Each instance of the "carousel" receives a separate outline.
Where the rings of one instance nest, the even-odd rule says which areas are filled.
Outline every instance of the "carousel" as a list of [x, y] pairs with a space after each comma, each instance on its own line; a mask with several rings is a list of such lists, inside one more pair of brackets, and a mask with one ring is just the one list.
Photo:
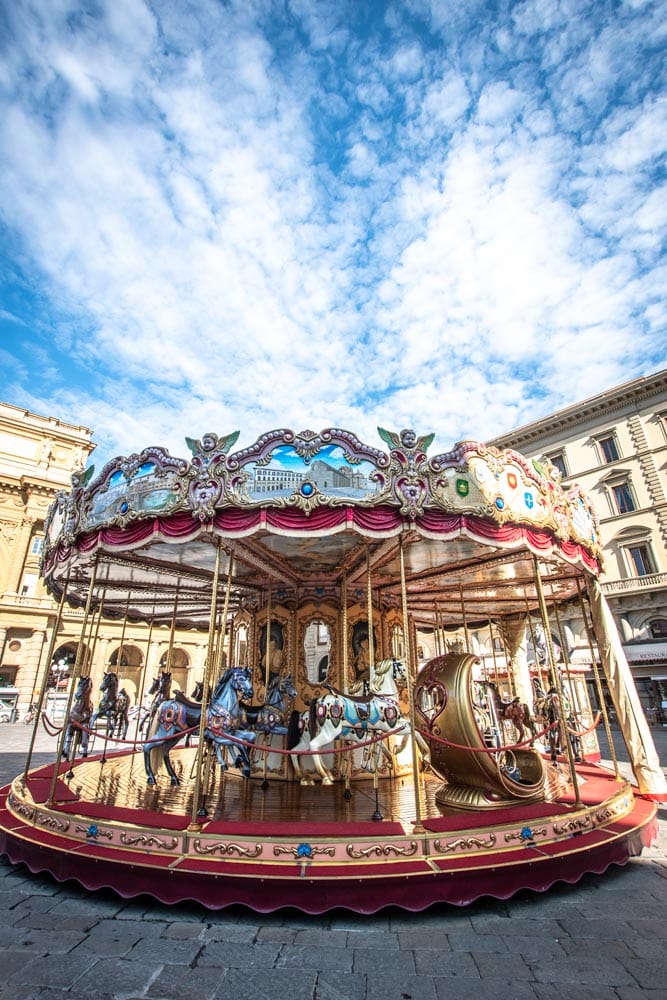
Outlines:
[[[0, 848], [13, 863], [94, 889], [109, 887], [125, 898], [145, 893], [166, 904], [193, 900], [213, 909], [241, 903], [263, 913], [290, 905], [311, 914], [339, 907], [366, 914], [390, 905], [418, 911], [438, 901], [463, 905], [485, 895], [504, 899], [521, 889], [541, 890], [628, 862], [656, 837], [656, 802], [666, 798], [665, 781], [598, 578], [602, 566], [597, 524], [588, 498], [577, 488], [564, 490], [555, 467], [468, 440], [429, 458], [433, 437], [378, 429], [383, 449], [365, 444], [349, 431], [270, 431], [242, 450], [233, 450], [239, 434], [186, 439], [191, 457], [178, 459], [157, 446], [73, 476], [71, 491], [58, 496], [48, 515], [42, 574], [58, 605], [49, 663], [65, 605], [80, 609], [82, 623], [64, 723], [58, 727], [45, 711], [46, 675], [24, 770], [0, 794]], [[147, 650], [154, 632], [195, 635], [206, 656], [188, 675], [186, 691], [173, 686], [169, 655], [157, 674], [128, 684], [121, 657], [99, 673], [96, 645], [101, 621], [144, 626]], [[597, 732], [603, 726], [612, 745], [604, 683], [633, 763], [634, 782], [623, 779], [614, 755], [611, 769], [601, 766]], [[57, 754], [49, 766], [31, 767], [37, 726], [57, 732]], [[565, 630], [579, 620], [589, 651], [584, 664], [569, 659]]]

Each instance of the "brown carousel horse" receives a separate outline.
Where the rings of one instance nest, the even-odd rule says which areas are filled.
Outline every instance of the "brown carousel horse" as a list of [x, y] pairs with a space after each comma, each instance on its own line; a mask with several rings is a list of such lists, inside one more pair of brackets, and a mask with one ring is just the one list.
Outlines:
[[489, 681], [487, 686], [493, 697], [495, 710], [499, 720], [511, 722], [517, 730], [518, 736], [518, 742], [522, 743], [526, 737], [528, 731], [531, 737], [531, 746], [538, 733], [537, 727], [529, 706], [516, 697], [510, 701], [506, 701], [501, 698], [495, 683]]
[[[76, 752], [76, 744], [80, 744], [82, 757], [86, 757], [88, 753], [89, 728], [94, 708], [92, 697], [92, 679], [88, 676], [81, 676], [78, 682], [68, 720], [62, 751], [62, 758], [68, 759], [71, 751]], [[79, 739], [74, 738], [79, 734]]]

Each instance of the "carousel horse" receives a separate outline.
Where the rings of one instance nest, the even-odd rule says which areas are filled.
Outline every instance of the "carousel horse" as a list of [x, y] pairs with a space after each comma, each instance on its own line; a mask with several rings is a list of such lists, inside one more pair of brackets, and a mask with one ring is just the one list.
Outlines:
[[284, 735], [288, 733], [288, 727], [285, 723], [285, 716], [288, 700], [294, 699], [298, 693], [294, 685], [293, 677], [290, 673], [283, 676], [279, 675], [274, 675], [269, 682], [266, 692], [266, 698], [264, 704], [255, 706], [240, 703], [241, 712], [244, 725], [251, 729], [268, 734]]
[[118, 675], [111, 671], [105, 674], [99, 689], [103, 695], [97, 710], [90, 719], [90, 728], [93, 729], [100, 717], [105, 717], [107, 721], [107, 737], [113, 737], [117, 728], [120, 735], [124, 740], [129, 723], [129, 698], [124, 689], [118, 690]]
[[154, 678], [150, 687], [147, 692], [147, 696], [153, 696], [147, 712], [142, 719], [139, 726], [139, 733], [145, 732], [149, 734], [158, 708], [162, 702], [169, 700], [171, 693], [171, 672], [161, 672]]
[[[250, 671], [243, 668], [228, 668], [214, 687], [207, 711], [204, 736], [214, 747], [222, 771], [226, 771], [228, 766], [225, 756], [225, 749], [232, 745], [236, 752], [236, 762], [241, 766], [244, 777], [249, 777], [251, 769], [249, 752], [246, 746], [235, 743], [235, 739], [254, 744], [256, 733], [241, 728], [241, 711], [238, 699], [251, 699], [253, 691]], [[149, 785], [155, 785], [156, 781], [150, 758], [151, 750], [162, 748], [162, 759], [173, 785], [181, 784], [169, 757], [171, 747], [190, 729], [200, 726], [202, 706], [183, 697], [167, 700], [160, 705], [157, 712], [157, 727], [143, 746], [145, 768]]]
[[88, 676], [81, 676], [78, 682], [68, 720], [62, 751], [62, 758], [69, 758], [76, 731], [80, 733], [81, 756], [86, 758], [88, 751], [89, 728], [94, 708], [92, 698], [92, 679]]
[[[313, 751], [313, 762], [324, 784], [333, 784], [333, 778], [321, 759], [320, 750], [338, 738], [363, 742], [376, 735], [391, 733], [403, 737], [399, 746], [395, 748], [394, 753], [400, 753], [405, 746], [410, 735], [410, 723], [400, 712], [395, 674], [397, 661], [389, 659], [376, 663], [371, 684], [371, 694], [358, 697], [347, 695], [330, 688], [330, 693], [317, 698], [311, 703], [308, 715], [308, 724], [298, 741], [294, 742], [299, 730], [299, 721], [293, 714], [287, 748], [293, 751], [291, 757], [296, 776], [304, 784], [309, 783], [300, 768], [298, 754], [304, 751]], [[428, 759], [428, 748], [422, 737], [415, 731], [415, 736], [424, 756]]]
[[537, 697], [535, 705], [536, 714], [543, 720], [545, 727], [549, 727], [548, 734], [549, 753], [552, 763], [557, 763], [558, 754], [564, 752], [562, 736], [563, 728], [567, 731], [575, 761], [581, 763], [581, 742], [579, 736], [573, 731], [577, 725], [575, 716], [567, 698], [564, 695], [562, 701], [555, 687], [551, 687], [546, 693], [542, 690], [537, 691]]
[[528, 704], [523, 702], [517, 697], [508, 702], [502, 699], [495, 683], [488, 681], [487, 686], [492, 695], [494, 705], [497, 716], [500, 721], [510, 721], [518, 732], [518, 742], [523, 742], [526, 736], [527, 729], [532, 737], [531, 742], [536, 738], [538, 730]]

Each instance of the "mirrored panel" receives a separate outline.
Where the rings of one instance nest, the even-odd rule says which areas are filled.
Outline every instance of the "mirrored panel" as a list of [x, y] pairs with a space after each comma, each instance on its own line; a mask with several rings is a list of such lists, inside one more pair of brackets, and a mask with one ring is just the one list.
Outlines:
[[316, 619], [310, 622], [306, 627], [304, 635], [304, 649], [307, 681], [312, 684], [321, 684], [327, 680], [329, 672], [331, 644], [331, 633], [329, 627], [325, 622]]

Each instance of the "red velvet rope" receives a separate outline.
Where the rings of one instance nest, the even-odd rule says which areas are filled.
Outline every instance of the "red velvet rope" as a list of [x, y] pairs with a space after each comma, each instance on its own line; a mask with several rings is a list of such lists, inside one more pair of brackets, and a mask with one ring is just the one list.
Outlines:
[[[560, 723], [556, 721], [532, 737], [518, 743], [493, 747], [474, 747], [455, 743], [426, 730], [420, 729], [416, 730], [425, 738], [433, 740], [442, 745], [455, 749], [490, 755], [522, 748], [531, 745], [557, 727]], [[326, 750], [291, 750], [243, 740], [230, 734], [225, 734], [225, 740], [235, 745], [242, 746], [264, 753], [272, 753], [293, 756], [310, 756], [326, 754], [339, 754], [348, 752], [350, 746], [338, 747], [333, 746]], [[354, 749], [361, 749], [383, 741], [403, 730], [396, 729], [354, 744]], [[154, 743], [155, 748], [170, 740], [174, 740], [199, 731], [200, 727], [196, 726], [165, 736]], [[130, 745], [136, 748], [154, 742], [150, 738], [144, 741], [123, 739], [105, 735], [104, 739], [115, 743]], [[567, 727], [569, 734], [577, 736], [583, 736], [594, 730], [599, 725], [601, 714], [597, 713], [596, 718], [588, 729], [576, 732]], [[61, 732], [64, 727], [56, 728], [43, 712], [42, 722], [49, 735], [55, 735]], [[97, 731], [81, 724], [71, 723], [73, 729], [95, 735]]]

